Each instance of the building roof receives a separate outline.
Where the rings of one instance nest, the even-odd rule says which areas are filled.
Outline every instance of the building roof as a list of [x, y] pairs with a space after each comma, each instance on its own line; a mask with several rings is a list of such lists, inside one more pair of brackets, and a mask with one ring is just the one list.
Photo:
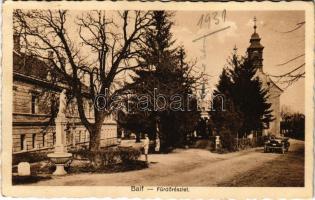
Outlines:
[[274, 86], [281, 92], [285, 91], [279, 87], [270, 77], [271, 76], [267, 75], [271, 83], [272, 85], [273, 83], [273, 87]]
[[259, 78], [266, 87], [271, 88], [275, 88], [280, 92], [282, 93], [283, 91], [271, 78], [269, 75], [262, 71], [264, 70], [261, 69], [257, 71], [257, 74]]
[[251, 40], [260, 40], [259, 34], [255, 32], [251, 35]]
[[[25, 76], [26, 77], [49, 82], [53, 83], [58, 83], [67, 84], [65, 75], [62, 73], [51, 67], [44, 61], [40, 59], [33, 55], [28, 55], [24, 53], [20, 52], [13, 51], [13, 73]], [[53, 78], [52, 82], [48, 77]]]
[[[13, 51], [13, 68], [14, 78], [18, 78], [27, 81], [25, 80], [33, 82], [31, 83], [36, 83], [44, 86], [45, 85], [50, 87], [55, 86], [59, 87], [60, 88], [68, 88], [69, 86], [66, 80], [66, 76], [61, 72], [57, 71], [56, 69], [51, 67], [44, 61], [36, 57], [37, 56], [28, 55], [24, 53]], [[82, 88], [85, 94], [88, 90], [88, 88], [84, 83]], [[49, 76], [54, 79], [52, 80], [54, 81], [49, 80]]]
[[261, 39], [259, 35], [257, 35], [259, 34], [255, 32], [251, 35], [250, 42], [250, 46], [248, 48], [250, 49], [255, 48], [253, 49], [264, 48], [261, 44], [260, 41]]
[[33, 56], [27, 55], [22, 53], [18, 53], [15, 51], [13, 51], [13, 72], [24, 75], [30, 77], [32, 77], [43, 80], [46, 80], [47, 78], [48, 73], [50, 70], [47, 64], [43, 61]]

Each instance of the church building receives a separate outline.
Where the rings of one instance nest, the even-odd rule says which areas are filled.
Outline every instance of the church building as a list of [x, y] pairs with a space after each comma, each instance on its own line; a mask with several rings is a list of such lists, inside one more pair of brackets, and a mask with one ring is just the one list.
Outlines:
[[248, 57], [254, 61], [254, 64], [257, 68], [257, 75], [262, 83], [263, 88], [264, 88], [268, 91], [269, 95], [268, 99], [268, 103], [271, 103], [272, 114], [274, 118], [275, 119], [271, 122], [270, 122], [269, 126], [265, 131], [264, 129], [264, 134], [269, 134], [273, 135], [280, 136], [280, 95], [282, 94], [283, 90], [274, 83], [270, 77], [264, 72], [263, 65], [263, 52], [264, 46], [262, 46], [260, 42], [262, 40], [256, 31], [257, 28], [256, 23], [256, 18], [254, 18], [254, 32], [251, 36], [250, 41], [250, 45], [247, 49]]

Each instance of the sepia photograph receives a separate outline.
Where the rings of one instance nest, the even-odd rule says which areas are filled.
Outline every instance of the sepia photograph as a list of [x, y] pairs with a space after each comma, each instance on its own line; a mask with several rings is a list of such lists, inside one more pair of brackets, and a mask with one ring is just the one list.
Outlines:
[[10, 68], [10, 83], [1, 82], [10, 94], [9, 125], [1, 134], [9, 138], [6, 151], [10, 159], [6, 163], [11, 186], [26, 186], [34, 188], [42, 186], [98, 186], [125, 186], [126, 190], [137, 196], [145, 192], [170, 193], [190, 193], [194, 187], [241, 188], [251, 187], [300, 189], [311, 188], [310, 182], [306, 180], [306, 169], [313, 171], [311, 158], [307, 161], [306, 149], [311, 150], [313, 143], [313, 128], [307, 128], [307, 120], [313, 121], [313, 105], [307, 105], [313, 94], [313, 90], [307, 91], [307, 87], [313, 84], [309, 69], [314, 53], [306, 51], [312, 48], [313, 29], [307, 32], [307, 25], [313, 27], [314, 19], [307, 16], [313, 8], [311, 4], [304, 4], [293, 10], [294, 3], [287, 3], [291, 9], [275, 9], [257, 8], [237, 9], [226, 6], [206, 7], [201, 4], [194, 9], [194, 4], [186, 4], [185, 10], [178, 7], [155, 7], [154, 3], [140, 9], [141, 5], [128, 7], [98, 7], [79, 9], [75, 6], [43, 7], [10, 6], [10, 19], [7, 28], [12, 49], [6, 48], [6, 54], [11, 60], [6, 67]]

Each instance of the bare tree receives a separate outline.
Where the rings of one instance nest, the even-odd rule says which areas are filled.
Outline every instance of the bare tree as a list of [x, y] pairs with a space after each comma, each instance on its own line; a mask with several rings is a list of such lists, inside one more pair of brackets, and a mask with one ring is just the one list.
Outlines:
[[[302, 78], [305, 78], [305, 63], [304, 61], [302, 62], [296, 66], [293, 67], [293, 69], [287, 71], [281, 74], [277, 75], [269, 75], [274, 78], [275, 78], [276, 82], [284, 86], [285, 90], [287, 88]], [[305, 26], [305, 21], [303, 21], [298, 23], [297, 22], [296, 26], [288, 30], [284, 31], [277, 31], [284, 34], [288, 34], [298, 30]], [[305, 56], [304, 52], [303, 54], [298, 55], [284, 62], [277, 65], [278, 66], [282, 67], [286, 67], [288, 63], [289, 64], [290, 64], [294, 61]]]
[[[65, 81], [69, 87], [69, 92], [76, 101], [78, 113], [83, 124], [90, 133], [90, 149], [93, 151], [98, 150], [100, 146], [100, 140], [101, 128], [105, 119], [113, 111], [110, 106], [114, 96], [120, 92], [118, 81], [121, 72], [139, 67], [133, 61], [137, 55], [137, 47], [141, 42], [146, 29], [151, 25], [151, 12], [133, 11], [111, 12], [107, 13], [104, 11], [90, 11], [86, 12], [74, 19], [72, 15], [66, 10], [15, 10], [13, 16], [15, 32], [21, 35], [23, 39], [23, 47], [27, 53], [38, 57], [51, 63], [52, 70], [57, 72], [63, 76], [63, 81]], [[94, 121], [89, 120], [86, 115], [84, 103], [85, 99], [92, 101], [100, 94], [105, 95], [106, 100], [98, 102], [104, 109], [97, 109], [94, 105]], [[53, 52], [53, 56], [47, 54], [47, 52]]]
[[281, 108], [280, 115], [282, 119], [282, 120], [286, 117], [293, 113], [292, 109], [288, 106], [287, 105], [283, 105]]

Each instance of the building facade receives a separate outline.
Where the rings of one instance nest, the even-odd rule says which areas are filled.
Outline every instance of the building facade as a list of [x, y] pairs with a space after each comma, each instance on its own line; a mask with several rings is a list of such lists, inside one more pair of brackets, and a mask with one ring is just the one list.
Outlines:
[[[15, 43], [13, 55], [13, 131], [13, 153], [29, 151], [36, 151], [52, 149], [56, 140], [53, 111], [56, 107], [52, 102], [52, 98], [58, 98], [59, 94], [63, 88], [68, 88], [61, 80], [56, 86], [50, 83], [49, 79], [51, 79], [52, 73], [45, 62], [37, 58], [23, 54], [19, 50]], [[67, 108], [67, 126], [65, 131], [67, 139], [67, 147], [73, 147], [84, 146], [88, 147], [89, 143], [89, 134], [87, 130], [81, 122], [77, 110], [75, 101], [72, 99]], [[102, 129], [101, 146], [104, 147], [117, 144], [117, 123], [112, 115], [105, 119]], [[84, 106], [85, 113], [89, 120], [93, 121], [94, 112], [93, 103], [86, 100]]]
[[256, 25], [256, 17], [254, 20], [255, 24], [254, 25], [254, 32], [251, 36], [250, 41], [250, 45], [247, 49], [248, 56], [254, 63], [257, 69], [257, 74], [256, 74], [259, 78], [262, 84], [262, 87], [268, 91], [268, 103], [271, 103], [271, 107], [272, 113], [274, 120], [270, 123], [268, 128], [264, 130], [264, 134], [269, 134], [273, 135], [280, 136], [280, 118], [281, 120], [280, 111], [280, 97], [283, 91], [280, 87], [278, 87], [276, 83], [274, 83], [270, 77], [264, 72], [263, 67], [263, 52], [264, 46], [260, 44], [261, 39], [257, 32], [256, 31], [257, 26]]

